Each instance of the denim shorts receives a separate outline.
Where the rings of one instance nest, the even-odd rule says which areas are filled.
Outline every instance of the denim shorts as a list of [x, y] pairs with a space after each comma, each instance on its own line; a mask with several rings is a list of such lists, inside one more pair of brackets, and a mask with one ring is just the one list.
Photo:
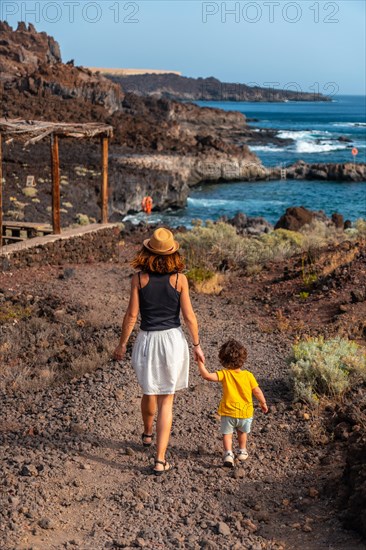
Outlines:
[[241, 432], [246, 433], [250, 433], [251, 429], [251, 425], [254, 417], [248, 418], [238, 418], [226, 416], [221, 416], [221, 434], [232, 434], [235, 430], [239, 430]]

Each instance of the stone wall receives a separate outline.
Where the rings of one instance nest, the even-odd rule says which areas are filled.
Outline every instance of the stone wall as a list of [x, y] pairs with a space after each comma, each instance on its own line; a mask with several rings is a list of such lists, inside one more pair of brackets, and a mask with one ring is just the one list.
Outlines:
[[4, 246], [0, 256], [0, 270], [7, 271], [29, 266], [60, 265], [64, 263], [87, 263], [97, 261], [118, 261], [119, 248], [121, 239], [121, 230], [118, 224], [100, 226], [96, 225], [83, 228], [65, 231], [60, 236], [52, 235], [31, 239], [14, 245]]

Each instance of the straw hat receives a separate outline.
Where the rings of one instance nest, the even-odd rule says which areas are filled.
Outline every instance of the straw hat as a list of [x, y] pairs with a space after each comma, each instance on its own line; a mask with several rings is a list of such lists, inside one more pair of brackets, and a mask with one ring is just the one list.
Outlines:
[[154, 232], [151, 238], [143, 241], [143, 245], [151, 252], [158, 255], [168, 255], [172, 254], [177, 251], [179, 247], [179, 242], [175, 241], [172, 232], [167, 229], [163, 228], [157, 228]]

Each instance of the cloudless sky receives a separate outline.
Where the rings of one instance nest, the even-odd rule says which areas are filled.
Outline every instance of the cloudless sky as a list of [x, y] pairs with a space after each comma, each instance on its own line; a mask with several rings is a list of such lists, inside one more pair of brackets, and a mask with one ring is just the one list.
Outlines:
[[14, 27], [21, 20], [35, 24], [36, 29], [52, 35], [60, 44], [64, 62], [74, 58], [76, 65], [115, 68], [145, 68], [178, 70], [185, 76], [200, 77], [214, 76], [223, 81], [249, 83], [265, 86], [298, 88], [305, 91], [346, 94], [366, 94], [365, 68], [366, 64], [366, 17], [364, 0], [304, 0], [218, 1], [206, 2], [198, 0], [141, 0], [132, 1], [104, 0], [98, 1], [78, 0], [34, 1], [0, 0], [0, 19], [5, 19]]

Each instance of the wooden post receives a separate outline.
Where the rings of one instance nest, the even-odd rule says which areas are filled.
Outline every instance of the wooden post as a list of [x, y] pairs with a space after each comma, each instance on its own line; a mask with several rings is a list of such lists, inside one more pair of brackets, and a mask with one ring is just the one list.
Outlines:
[[3, 244], [3, 222], [2, 217], [3, 219], [2, 204], [2, 192], [3, 188], [2, 181], [2, 135], [0, 132], [0, 248], [2, 248]]
[[52, 216], [53, 234], [61, 234], [60, 217], [60, 176], [59, 155], [58, 140], [58, 136], [54, 134], [51, 134], [51, 157], [52, 179]]
[[102, 136], [101, 141], [101, 223], [104, 224], [108, 223], [108, 144], [109, 140], [107, 136]]

